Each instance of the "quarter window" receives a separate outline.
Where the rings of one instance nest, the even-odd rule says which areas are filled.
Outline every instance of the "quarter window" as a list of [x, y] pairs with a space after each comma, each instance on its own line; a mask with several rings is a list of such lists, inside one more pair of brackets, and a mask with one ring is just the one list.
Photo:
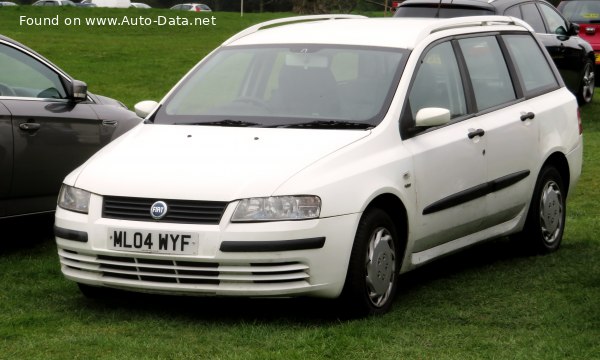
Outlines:
[[514, 88], [500, 47], [495, 37], [491, 36], [486, 37], [468, 38], [459, 40], [459, 44], [464, 56], [471, 80], [477, 105], [479, 111], [483, 110], [509, 102], [516, 99]]

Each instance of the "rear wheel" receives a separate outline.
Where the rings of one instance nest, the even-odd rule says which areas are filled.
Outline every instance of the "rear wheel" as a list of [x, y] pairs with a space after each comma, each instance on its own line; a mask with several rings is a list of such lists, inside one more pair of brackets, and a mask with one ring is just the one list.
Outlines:
[[361, 316], [382, 314], [388, 311], [395, 296], [397, 285], [397, 277], [400, 266], [397, 231], [394, 224], [388, 214], [377, 208], [366, 211], [361, 219], [357, 231], [351, 255], [347, 276], [342, 297], [350, 314], [354, 316]]
[[565, 225], [566, 205], [565, 199], [566, 193], [561, 175], [554, 167], [545, 167], [542, 170], [536, 184], [524, 230], [520, 236], [532, 251], [543, 254], [552, 252], [558, 249], [562, 240]]

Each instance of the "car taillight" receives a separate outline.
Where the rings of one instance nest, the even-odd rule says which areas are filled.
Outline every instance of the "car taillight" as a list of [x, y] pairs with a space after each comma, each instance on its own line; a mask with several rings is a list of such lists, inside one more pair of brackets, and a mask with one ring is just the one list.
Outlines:
[[580, 136], [583, 132], [582, 120], [581, 119], [580, 109], [578, 107], [577, 112], [578, 123], [579, 131]]

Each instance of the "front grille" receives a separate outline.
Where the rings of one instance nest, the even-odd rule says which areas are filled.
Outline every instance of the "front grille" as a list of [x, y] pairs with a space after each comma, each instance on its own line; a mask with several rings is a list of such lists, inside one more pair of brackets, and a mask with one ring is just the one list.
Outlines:
[[[175, 223], [204, 224], [215, 225], [219, 223], [228, 202], [204, 201], [172, 200], [123, 197], [106, 196], [103, 200], [103, 207], [102, 216], [105, 218], [140, 221], [155, 221]], [[151, 206], [158, 200], [162, 200], [167, 204], [168, 208], [167, 214], [160, 220], [153, 219], [150, 213]]]
[[139, 282], [203, 285], [248, 286], [252, 284], [275, 284], [304, 282], [309, 280], [309, 270], [308, 265], [298, 262], [262, 263], [251, 263], [247, 264], [186, 261], [155, 259], [139, 257], [121, 256], [91, 255], [70, 250], [58, 249], [62, 265], [72, 269], [102, 276], [107, 279], [120, 279]]

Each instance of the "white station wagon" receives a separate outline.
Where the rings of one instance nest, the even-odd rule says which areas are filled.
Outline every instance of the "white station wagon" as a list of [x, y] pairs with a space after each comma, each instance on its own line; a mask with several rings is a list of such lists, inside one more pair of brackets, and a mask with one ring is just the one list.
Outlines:
[[187, 74], [160, 102], [144, 101], [135, 107], [146, 121], [114, 141], [65, 178], [56, 209], [55, 234], [63, 275], [76, 282], [86, 296], [102, 295], [103, 287], [155, 293], [228, 296], [310, 296], [342, 299], [355, 315], [386, 313], [393, 301], [399, 274], [486, 239], [512, 235], [543, 254], [558, 249], [565, 225], [566, 199], [580, 176], [582, 161], [582, 129], [575, 97], [566, 89], [551, 59], [527, 23], [508, 17], [478, 17], [443, 19], [371, 19], [348, 15], [327, 15], [280, 19], [256, 25], [228, 39]]

